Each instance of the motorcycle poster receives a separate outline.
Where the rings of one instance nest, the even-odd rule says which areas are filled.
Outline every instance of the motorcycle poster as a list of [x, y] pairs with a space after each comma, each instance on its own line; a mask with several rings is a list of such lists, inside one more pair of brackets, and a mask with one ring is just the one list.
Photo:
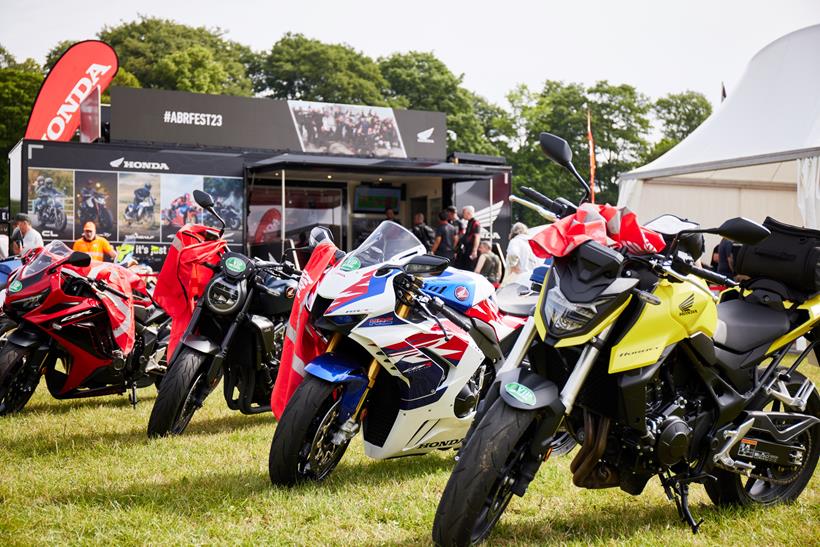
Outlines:
[[28, 199], [27, 210], [31, 213], [33, 227], [40, 232], [43, 238], [69, 240], [74, 239], [74, 201], [72, 197], [74, 193], [74, 170], [28, 168]]
[[[242, 244], [242, 230], [244, 213], [243, 182], [241, 178], [227, 177], [204, 177], [203, 190], [214, 198], [214, 207], [217, 214], [221, 216], [225, 223], [224, 239], [230, 243], [237, 244]], [[214, 227], [220, 227], [219, 223], [211, 214], [206, 212], [203, 216], [203, 224]]]
[[98, 235], [110, 240], [117, 240], [117, 223], [114, 212], [117, 201], [117, 174], [109, 172], [89, 171], [75, 171], [75, 216], [75, 234], [81, 234], [85, 223], [91, 221], [95, 223]]
[[123, 240], [130, 235], [140, 242], [160, 242], [160, 175], [144, 173], [119, 173], [118, 219], [119, 227], [119, 238]]
[[161, 175], [161, 229], [162, 241], [171, 242], [179, 229], [186, 224], [201, 223], [203, 211], [196, 203], [193, 198], [193, 190], [203, 190], [203, 177], [194, 175]]

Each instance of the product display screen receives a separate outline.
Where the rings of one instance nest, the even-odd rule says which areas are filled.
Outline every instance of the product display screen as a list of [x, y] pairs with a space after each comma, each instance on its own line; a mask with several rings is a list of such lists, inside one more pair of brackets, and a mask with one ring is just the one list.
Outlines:
[[383, 213], [388, 207], [393, 209], [397, 214], [399, 211], [399, 206], [401, 198], [401, 189], [389, 187], [374, 187], [361, 185], [355, 189], [353, 208], [354, 212], [363, 213]]

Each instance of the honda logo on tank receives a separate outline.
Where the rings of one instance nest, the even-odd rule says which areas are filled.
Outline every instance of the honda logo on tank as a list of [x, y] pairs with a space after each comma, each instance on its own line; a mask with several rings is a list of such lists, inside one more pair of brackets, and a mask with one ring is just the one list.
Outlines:
[[118, 58], [112, 47], [101, 41], [91, 40], [74, 44], [63, 54], [51, 69], [41, 87], [32, 109], [25, 135], [25, 139], [34, 139], [56, 141], [69, 141], [80, 124], [80, 104], [98, 86], [101, 93], [108, 87], [118, 70]]

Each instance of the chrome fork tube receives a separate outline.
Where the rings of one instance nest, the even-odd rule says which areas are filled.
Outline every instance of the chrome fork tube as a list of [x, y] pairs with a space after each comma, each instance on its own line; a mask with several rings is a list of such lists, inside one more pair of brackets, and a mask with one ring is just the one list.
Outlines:
[[536, 335], [536, 328], [534, 316], [529, 316], [526, 321], [512, 349], [502, 365], [497, 371], [497, 375], [514, 369], [518, 367], [526, 356], [526, 354], [530, 347]]
[[604, 343], [613, 325], [609, 325], [598, 336], [594, 338], [587, 344], [577, 362], [570, 376], [560, 394], [561, 401], [565, 408], [565, 414], [569, 414], [573, 407], [575, 401], [590, 371], [600, 352], [598, 348]]

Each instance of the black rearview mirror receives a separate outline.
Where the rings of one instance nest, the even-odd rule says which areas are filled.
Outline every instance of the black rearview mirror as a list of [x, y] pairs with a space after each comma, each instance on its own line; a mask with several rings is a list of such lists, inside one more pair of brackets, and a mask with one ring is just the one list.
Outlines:
[[753, 245], [759, 243], [769, 236], [771, 232], [763, 226], [753, 221], [743, 217], [737, 217], [725, 221], [720, 227], [715, 230], [710, 231], [737, 243]]
[[403, 268], [407, 274], [416, 275], [439, 275], [444, 272], [450, 263], [449, 259], [435, 255], [426, 254], [413, 257]]
[[74, 251], [69, 256], [65, 263], [72, 266], [79, 267], [86, 267], [90, 265], [91, 261], [91, 256], [86, 253], [78, 251]]
[[567, 142], [563, 139], [550, 133], [542, 132], [539, 138], [541, 149], [546, 156], [559, 165], [565, 168], [570, 169], [572, 158], [572, 152]]
[[214, 206], [214, 202], [212, 197], [207, 193], [203, 191], [197, 189], [193, 191], [193, 195], [194, 199], [198, 205], [204, 209], [209, 209]]

